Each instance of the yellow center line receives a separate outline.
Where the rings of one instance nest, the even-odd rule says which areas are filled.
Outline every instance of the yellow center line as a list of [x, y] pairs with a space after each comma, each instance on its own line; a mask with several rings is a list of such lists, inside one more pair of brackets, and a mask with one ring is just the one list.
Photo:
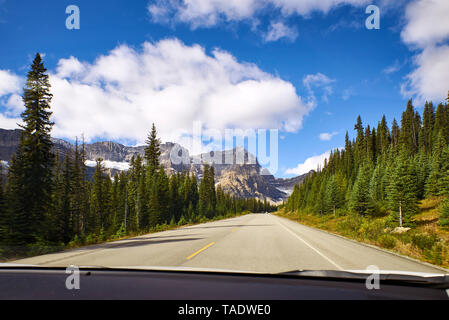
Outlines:
[[209, 244], [203, 248], [197, 251], [185, 259], [189, 260], [191, 259], [203, 251], [207, 249], [216, 243], [214, 242], [213, 242]]
[[235, 232], [237, 229], [237, 227], [236, 227], [232, 229], [232, 232]]

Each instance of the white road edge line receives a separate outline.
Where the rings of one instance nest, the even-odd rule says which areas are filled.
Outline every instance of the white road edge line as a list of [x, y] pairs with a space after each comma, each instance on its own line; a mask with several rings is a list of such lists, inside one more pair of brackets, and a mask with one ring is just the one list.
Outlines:
[[313, 250], [323, 258], [336, 267], [340, 270], [344, 270], [343, 268], [329, 258], [318, 250], [292, 231], [278, 220], [277, 223], [281, 226], [291, 234], [301, 241], [306, 245]]

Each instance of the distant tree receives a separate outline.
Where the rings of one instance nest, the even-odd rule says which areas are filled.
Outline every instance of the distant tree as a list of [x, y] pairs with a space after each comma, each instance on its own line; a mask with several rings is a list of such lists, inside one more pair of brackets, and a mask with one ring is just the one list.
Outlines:
[[203, 216], [209, 218], [213, 217], [215, 215], [216, 203], [216, 196], [214, 174], [214, 168], [207, 164], [204, 165], [203, 176], [199, 188], [199, 212], [200, 216]]
[[90, 230], [97, 234], [107, 231], [112, 221], [111, 212], [111, 206], [112, 200], [111, 193], [112, 185], [110, 177], [106, 174], [102, 158], [97, 159], [96, 168], [93, 179], [91, 194], [90, 218]]
[[146, 163], [150, 179], [160, 165], [159, 158], [161, 154], [160, 149], [160, 141], [157, 136], [157, 131], [154, 123], [151, 130], [151, 131], [146, 141], [145, 156]]

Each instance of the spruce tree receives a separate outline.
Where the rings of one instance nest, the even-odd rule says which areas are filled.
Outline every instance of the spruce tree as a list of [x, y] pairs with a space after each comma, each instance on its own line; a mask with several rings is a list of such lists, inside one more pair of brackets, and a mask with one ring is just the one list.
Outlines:
[[336, 214], [336, 210], [341, 207], [342, 201], [342, 197], [338, 183], [335, 175], [331, 176], [327, 183], [326, 190], [325, 198], [326, 202], [327, 212], [331, 212], [335, 215]]
[[151, 179], [151, 177], [159, 167], [160, 163], [159, 158], [161, 154], [160, 147], [160, 141], [157, 136], [157, 131], [154, 123], [151, 130], [146, 142], [147, 145], [145, 149], [145, 158], [149, 176]]
[[372, 199], [370, 195], [369, 188], [372, 172], [371, 166], [369, 164], [365, 164], [360, 167], [352, 192], [350, 202], [350, 206], [351, 210], [359, 214], [364, 215], [373, 213], [374, 209]]
[[392, 213], [392, 221], [400, 221], [406, 225], [410, 223], [412, 216], [418, 212], [418, 180], [415, 166], [407, 151], [401, 150], [400, 155], [396, 161], [396, 165], [392, 176], [388, 190], [388, 200], [390, 209]]
[[40, 54], [37, 54], [29, 71], [24, 92], [23, 99], [25, 110], [22, 114], [23, 123], [21, 137], [15, 156], [11, 162], [8, 178], [8, 207], [10, 211], [11, 219], [9, 219], [9, 239], [11, 243], [18, 244], [34, 243], [44, 238], [47, 220], [51, 211], [52, 200], [54, 155], [52, 151], [53, 144], [50, 135], [52, 128], [50, 105], [52, 98], [50, 91], [49, 77], [42, 61]]

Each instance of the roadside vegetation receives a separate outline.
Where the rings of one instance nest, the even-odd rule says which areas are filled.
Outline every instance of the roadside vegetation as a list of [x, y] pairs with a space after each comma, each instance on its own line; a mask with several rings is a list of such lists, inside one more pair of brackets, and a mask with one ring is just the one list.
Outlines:
[[302, 223], [337, 233], [356, 240], [370, 243], [438, 265], [448, 267], [449, 263], [449, 105], [441, 102], [435, 110], [432, 102], [426, 102], [422, 117], [409, 100], [401, 119], [401, 127], [394, 118], [390, 130], [385, 115], [379, 122], [376, 128], [364, 127], [360, 115], [355, 123], [356, 138], [351, 141], [347, 132], [344, 150], [334, 150], [321, 168], [309, 174], [301, 185], [296, 185], [291, 196], [282, 207], [280, 214], [297, 220]]
[[449, 268], [449, 228], [440, 225], [439, 223], [442, 219], [442, 199], [426, 199], [421, 202], [419, 206], [419, 213], [413, 217], [412, 221], [416, 226], [404, 233], [394, 233], [394, 227], [391, 223], [388, 215], [373, 218], [361, 216], [355, 213], [349, 214], [338, 209], [335, 215], [319, 215], [311, 213], [301, 212], [288, 212], [284, 209], [279, 210], [276, 214], [308, 226], [320, 229], [352, 239], [361, 242], [377, 246], [404, 255], [440, 266], [445, 268]]

